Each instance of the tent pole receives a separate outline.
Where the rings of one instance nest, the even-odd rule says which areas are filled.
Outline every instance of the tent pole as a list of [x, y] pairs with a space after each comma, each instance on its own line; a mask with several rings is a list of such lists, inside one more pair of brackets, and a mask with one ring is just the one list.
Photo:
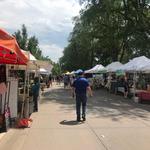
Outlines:
[[136, 79], [137, 75], [135, 71], [134, 70], [134, 75], [133, 80], [134, 78], [134, 84], [133, 82], [134, 88], [133, 98], [135, 101], [136, 91]]
[[[26, 82], [27, 86], [27, 92], [26, 96], [25, 109], [25, 118], [28, 118], [29, 116], [29, 62], [27, 64], [26, 70], [26, 74], [27, 84]], [[30, 61], [30, 54], [28, 51], [27, 55], [28, 54], [29, 61]]]
[[25, 104], [26, 92], [27, 78], [27, 65], [26, 68], [25, 73], [25, 77], [24, 81], [25, 79], [24, 84], [24, 91], [22, 105], [21, 114], [21, 118], [25, 117], [24, 116], [24, 110]]

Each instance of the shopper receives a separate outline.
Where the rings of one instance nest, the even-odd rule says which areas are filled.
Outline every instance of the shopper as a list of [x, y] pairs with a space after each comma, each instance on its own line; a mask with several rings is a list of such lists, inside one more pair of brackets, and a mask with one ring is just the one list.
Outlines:
[[124, 80], [124, 98], [127, 98], [128, 96], [129, 89], [129, 85], [127, 77], [125, 75]]
[[35, 77], [34, 81], [34, 85], [32, 87], [33, 100], [34, 106], [34, 112], [37, 112], [38, 110], [38, 100], [40, 87], [39, 78], [37, 77]]
[[74, 81], [72, 89], [74, 90], [72, 90], [73, 92], [73, 98], [75, 94], [76, 98], [76, 108], [77, 120], [78, 122], [82, 120], [80, 120], [81, 118], [81, 113], [80, 115], [81, 108], [81, 104], [82, 106], [82, 118], [84, 122], [86, 119], [86, 111], [87, 95], [87, 91], [89, 92], [90, 96], [94, 95], [92, 93], [92, 91], [87, 80], [84, 77], [84, 73], [85, 72], [81, 71], [78, 73], [79, 77]]
[[52, 87], [52, 75], [50, 73], [49, 78], [49, 87]]

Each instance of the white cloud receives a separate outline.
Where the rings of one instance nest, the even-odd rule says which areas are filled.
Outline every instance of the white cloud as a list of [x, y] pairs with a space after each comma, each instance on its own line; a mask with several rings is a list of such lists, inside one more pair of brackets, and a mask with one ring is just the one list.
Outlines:
[[[72, 17], [73, 17], [79, 14], [80, 7], [77, 1], [78, 0], [0, 0], [0, 8], [1, 12], [0, 19], [0, 27], [12, 32], [13, 34], [16, 30], [20, 29], [22, 24], [25, 24], [28, 30], [29, 35], [36, 35], [36, 37], [40, 40], [42, 40], [38, 42], [42, 45], [44, 45], [48, 43], [54, 43], [51, 45], [46, 45], [52, 48], [56, 47], [55, 51], [57, 51], [56, 45], [57, 45], [62, 48], [62, 42], [66, 43], [67, 39], [68, 33], [71, 32], [73, 26], [72, 21]], [[62, 39], [58, 34], [65, 35]], [[58, 40], [55, 41], [54, 39], [59, 39], [61, 44], [59, 46], [59, 44]], [[60, 49], [58, 47], [58, 52], [55, 53], [60, 53]], [[55, 35], [55, 38], [54, 38], [50, 35]], [[46, 41], [46, 43], [42, 42]], [[44, 50], [43, 53], [45, 54]]]
[[52, 45], [40, 45], [40, 47], [43, 51], [43, 53], [45, 56], [49, 56], [50, 59], [53, 59], [51, 60], [57, 62], [60, 57], [62, 56], [63, 52], [63, 48], [61, 48], [58, 46], [54, 44], [50, 44]]
[[45, 27], [46, 27], [50, 30], [62, 32], [65, 28], [72, 27], [71, 18], [76, 15], [78, 15], [78, 14], [80, 7], [77, 2], [76, 4], [74, 0], [25, 0], [3, 0], [5, 1], [0, 1], [0, 7], [1, 11], [0, 20], [1, 20], [6, 23], [0, 24], [1, 25], [5, 25], [6, 29], [7, 27], [9, 28], [18, 29], [23, 23], [30, 27], [30, 30], [32, 30], [32, 32], [36, 32], [34, 29], [34, 27], [39, 25]]

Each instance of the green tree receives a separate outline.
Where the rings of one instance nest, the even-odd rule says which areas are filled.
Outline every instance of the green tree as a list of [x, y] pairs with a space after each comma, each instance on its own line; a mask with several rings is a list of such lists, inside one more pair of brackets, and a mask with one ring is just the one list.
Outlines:
[[15, 36], [18, 43], [21, 49], [26, 50], [27, 50], [27, 45], [28, 39], [26, 38], [28, 38], [26, 26], [23, 24], [22, 27], [21, 32], [19, 29], [18, 31], [14, 33], [14, 37]]
[[61, 67], [59, 63], [53, 63], [52, 74], [58, 76], [56, 75], [61, 75], [62, 74]]
[[81, 4], [85, 2], [86, 7], [80, 11], [80, 16], [74, 18], [74, 26], [73, 30], [70, 35], [69, 40], [69, 44], [64, 50], [64, 54], [60, 61], [63, 65], [63, 69], [70, 70], [74, 70], [82, 67], [82, 68], [86, 69], [91, 67], [98, 63], [102, 63], [103, 65], [107, 65], [113, 61], [117, 61], [126, 62], [131, 58], [137, 56], [144, 55], [150, 58], [150, 2], [147, 0], [80, 0]]
[[38, 38], [34, 36], [28, 37], [27, 29], [25, 25], [23, 24], [20, 32], [20, 30], [17, 30], [17, 32], [15, 32], [13, 36], [15, 36], [18, 43], [21, 49], [28, 51], [30, 51], [32, 55], [33, 55], [37, 58], [36, 59], [42, 60], [46, 60], [50, 62], [51, 64], [53, 63], [51, 59], [47, 56], [43, 56], [42, 51], [39, 47], [39, 45]]

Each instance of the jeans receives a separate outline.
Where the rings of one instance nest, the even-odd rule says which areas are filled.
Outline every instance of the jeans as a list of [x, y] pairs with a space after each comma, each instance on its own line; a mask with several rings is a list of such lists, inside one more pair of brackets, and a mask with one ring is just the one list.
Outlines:
[[33, 95], [34, 108], [34, 112], [37, 112], [38, 110], [38, 95]]
[[85, 117], [86, 115], [86, 107], [87, 97], [84, 93], [84, 95], [76, 95], [76, 110], [77, 118], [81, 118], [80, 117], [81, 112], [80, 114], [81, 111], [81, 104], [82, 106], [82, 117]]

